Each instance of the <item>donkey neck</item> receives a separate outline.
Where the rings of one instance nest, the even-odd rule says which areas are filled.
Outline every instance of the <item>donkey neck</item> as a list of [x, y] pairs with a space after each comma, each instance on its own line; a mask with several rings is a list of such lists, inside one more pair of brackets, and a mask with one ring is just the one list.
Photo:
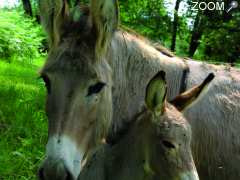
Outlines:
[[117, 31], [114, 35], [111, 45], [109, 53], [110, 64], [113, 70], [113, 118], [114, 120], [113, 125], [114, 131], [122, 127], [127, 120], [132, 119], [133, 115], [140, 111], [142, 106], [144, 102], [145, 91], [146, 85], [153, 76], [158, 72], [162, 70], [166, 72], [167, 83], [169, 86], [169, 90], [167, 95], [169, 100], [173, 99], [177, 95], [180, 93], [182, 81], [185, 72], [187, 68], [185, 62], [179, 58], [175, 57], [170, 57], [163, 54], [150, 45], [150, 43], [141, 39], [136, 36], [123, 31]]

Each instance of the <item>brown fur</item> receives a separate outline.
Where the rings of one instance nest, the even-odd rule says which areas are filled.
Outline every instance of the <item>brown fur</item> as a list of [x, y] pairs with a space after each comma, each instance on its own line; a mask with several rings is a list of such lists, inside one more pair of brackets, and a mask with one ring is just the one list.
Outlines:
[[178, 95], [172, 102], [171, 100], [171, 104], [174, 104], [175, 106], [180, 111], [184, 110], [186, 107], [198, 97], [200, 93], [206, 85], [212, 81], [214, 77], [214, 74], [209, 74], [208, 76], [202, 84], [194, 87], [190, 89], [184, 93], [180, 95]]

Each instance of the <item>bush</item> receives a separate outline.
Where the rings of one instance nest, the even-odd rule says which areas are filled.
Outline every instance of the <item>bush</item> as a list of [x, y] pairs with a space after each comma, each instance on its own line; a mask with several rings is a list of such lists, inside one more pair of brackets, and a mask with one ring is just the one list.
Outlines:
[[10, 60], [32, 61], [34, 59], [40, 56], [39, 49], [40, 49], [42, 40], [45, 38], [43, 33], [41, 27], [32, 20], [26, 17], [24, 17], [23, 13], [19, 12], [15, 10], [10, 11], [5, 10], [1, 10], [0, 13], [0, 58]]

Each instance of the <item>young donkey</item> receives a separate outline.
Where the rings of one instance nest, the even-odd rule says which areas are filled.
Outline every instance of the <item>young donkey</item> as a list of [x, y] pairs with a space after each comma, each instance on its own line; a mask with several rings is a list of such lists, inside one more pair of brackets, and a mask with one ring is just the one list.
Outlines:
[[[172, 100], [186, 88], [190, 88], [200, 83], [208, 73], [213, 72], [217, 76], [199, 100], [190, 105], [179, 106], [184, 109], [184, 114], [189, 121], [193, 131], [192, 153], [201, 179], [208, 180], [231, 180], [240, 179], [240, 135], [240, 74], [239, 70], [222, 66], [217, 66], [191, 61], [184, 61], [180, 58], [169, 56], [158, 51], [146, 41], [121, 30], [117, 30], [118, 24], [117, 0], [90, 0], [90, 8], [76, 7], [70, 10], [66, 0], [40, 0], [42, 22], [49, 35], [50, 45], [50, 52], [46, 63], [41, 73], [48, 90], [46, 110], [49, 124], [48, 142], [46, 148], [46, 157], [39, 172], [47, 177], [72, 177], [76, 179], [81, 169], [81, 164], [95, 146], [101, 143], [109, 129], [114, 133], [136, 114], [144, 101], [145, 86], [154, 74], [162, 70], [166, 72], [166, 79], [169, 87], [167, 95], [168, 100]], [[178, 97], [179, 101], [186, 97]]]
[[[109, 179], [120, 180], [199, 180], [192, 156], [190, 143], [191, 139], [191, 129], [189, 124], [184, 117], [182, 113], [178, 111], [175, 107], [166, 101], [166, 94], [167, 88], [165, 78], [165, 74], [162, 70], [150, 81], [146, 89], [146, 93], [145, 100], [146, 108], [135, 116], [131, 124], [117, 142], [113, 145], [103, 145], [102, 147], [98, 147], [95, 153], [91, 156], [82, 170], [77, 180], [105, 180]], [[206, 85], [213, 79], [212, 73], [201, 85], [187, 92], [188, 98], [184, 99], [181, 103], [191, 103], [195, 100]]]

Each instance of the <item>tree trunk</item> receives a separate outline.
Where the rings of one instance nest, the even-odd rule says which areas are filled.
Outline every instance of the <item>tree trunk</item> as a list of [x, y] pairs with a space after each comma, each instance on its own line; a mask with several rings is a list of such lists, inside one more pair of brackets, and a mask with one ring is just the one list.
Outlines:
[[176, 41], [177, 34], [178, 22], [178, 13], [179, 7], [181, 0], [177, 0], [175, 5], [174, 14], [173, 28], [172, 33], [172, 37], [171, 50], [174, 51], [175, 51]]
[[200, 43], [201, 42], [199, 42], [203, 33], [204, 28], [203, 25], [204, 22], [202, 13], [201, 12], [200, 10], [197, 15], [195, 20], [194, 25], [192, 32], [192, 35], [189, 48], [189, 56], [192, 57], [197, 49]]
[[22, 0], [23, 6], [25, 13], [26, 14], [32, 17], [33, 16], [31, 2], [30, 4], [30, 0]]

